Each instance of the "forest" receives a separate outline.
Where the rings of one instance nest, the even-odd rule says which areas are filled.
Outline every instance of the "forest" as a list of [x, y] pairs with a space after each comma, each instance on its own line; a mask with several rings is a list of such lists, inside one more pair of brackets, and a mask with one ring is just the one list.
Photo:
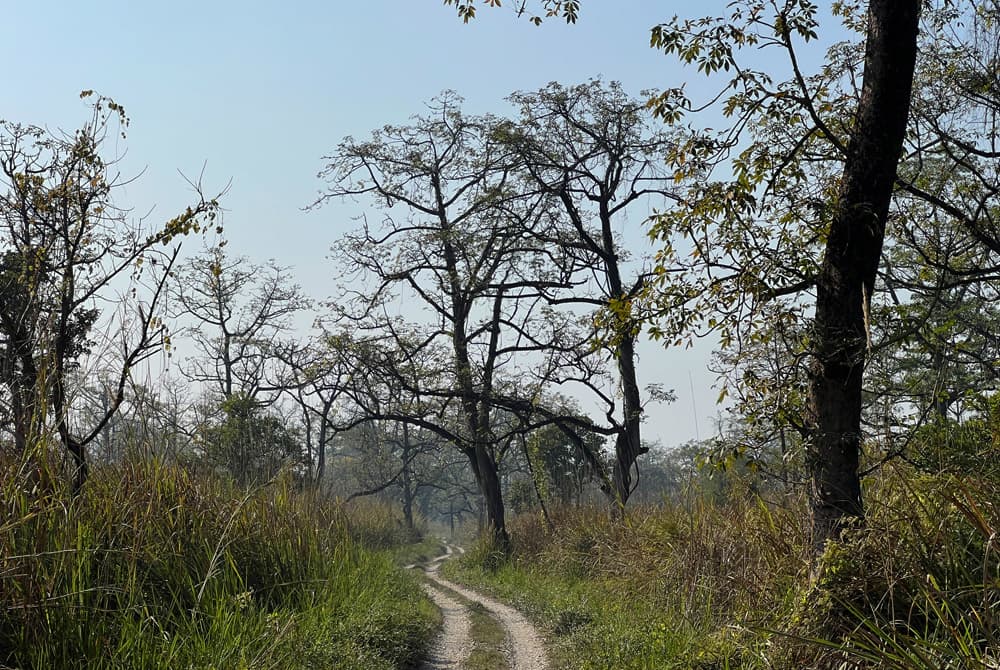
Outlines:
[[[1000, 285], [1000, 95], [1000, 5], [990, 0], [849, 0], [822, 7], [807, 0], [733, 0], [712, 16], [680, 16], [649, 27], [649, 46], [690, 78], [638, 92], [602, 76], [510, 92], [493, 112], [472, 111], [458, 90], [415, 101], [405, 123], [372, 119], [369, 133], [317, 148], [316, 196], [297, 205], [316, 218], [361, 212], [329, 233], [328, 282], [321, 297], [299, 284], [292, 259], [259, 260], [230, 250], [229, 188], [186, 176], [189, 201], [166, 215], [132, 202], [145, 175], [126, 172], [122, 147], [134, 132], [122, 101], [89, 89], [79, 94], [85, 117], [71, 130], [23, 119], [0, 123], [0, 668], [467, 668], [474, 670], [721, 668], [1000, 668], [1000, 464], [1000, 336], [993, 315]], [[719, 418], [703, 437], [666, 444], [649, 419], [686, 395], [683, 375], [648, 383], [649, 348], [686, 352], [708, 342]], [[445, 0], [454, 32], [503, 17], [511, 34], [585, 21], [592, 0]]]

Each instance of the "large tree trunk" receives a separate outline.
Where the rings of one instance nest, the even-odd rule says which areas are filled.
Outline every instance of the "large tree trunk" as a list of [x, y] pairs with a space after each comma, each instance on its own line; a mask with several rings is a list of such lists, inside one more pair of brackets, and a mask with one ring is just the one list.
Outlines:
[[870, 0], [863, 84], [857, 113], [847, 149], [844, 170], [817, 285], [817, 298], [810, 386], [813, 415], [807, 455], [812, 487], [812, 524], [814, 548], [820, 552], [828, 539], [837, 539], [843, 529], [863, 517], [859, 467], [861, 441], [862, 379], [868, 343], [870, 302], [882, 248], [889, 206], [907, 122], [917, 46], [920, 0]]
[[482, 440], [477, 440], [474, 447], [466, 451], [473, 472], [476, 476], [476, 483], [479, 487], [479, 492], [483, 495], [481, 512], [486, 516], [480, 516], [480, 532], [485, 531], [489, 533], [494, 547], [506, 555], [510, 553], [510, 536], [507, 532], [507, 522], [504, 516], [503, 491], [500, 485], [500, 475], [496, 460], [490, 452], [489, 445]]
[[38, 374], [31, 351], [17, 357], [20, 361], [20, 369], [16, 371], [16, 363], [12, 364], [10, 389], [14, 425], [15, 447], [18, 455], [24, 455], [41, 437], [40, 433], [44, 422], [40, 416], [37, 401], [42, 390], [38, 388]]
[[505, 555], [509, 554], [511, 548], [510, 539], [505, 523], [505, 510], [497, 464], [486, 445], [480, 441], [476, 445], [473, 456], [476, 462], [474, 469], [476, 474], [479, 487], [483, 497], [484, 508], [486, 516], [486, 531], [490, 534], [494, 547]]

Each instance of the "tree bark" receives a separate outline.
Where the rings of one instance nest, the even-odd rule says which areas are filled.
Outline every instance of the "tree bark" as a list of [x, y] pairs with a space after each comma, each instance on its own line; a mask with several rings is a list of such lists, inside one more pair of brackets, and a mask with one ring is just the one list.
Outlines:
[[505, 523], [505, 512], [500, 480], [496, 463], [485, 444], [477, 443], [475, 450], [478, 472], [478, 483], [483, 497], [486, 516], [486, 531], [490, 533], [494, 548], [498, 550], [505, 556], [509, 555], [511, 547], [510, 540]]
[[844, 529], [861, 520], [864, 512], [859, 473], [861, 446], [862, 379], [869, 341], [869, 307], [883, 244], [889, 207], [907, 123], [917, 47], [920, 0], [870, 0], [863, 83], [859, 104], [847, 148], [844, 170], [817, 284], [813, 358], [809, 374], [812, 412], [807, 457], [811, 478], [813, 547], [820, 553], [828, 540], [839, 538]]
[[625, 505], [632, 492], [633, 486], [631, 472], [639, 456], [647, 450], [641, 446], [640, 426], [642, 407], [635, 366], [634, 341], [629, 334], [623, 333], [616, 351], [623, 395], [623, 424], [616, 438], [615, 457], [612, 480], [614, 490], [613, 511], [617, 516], [623, 516]]
[[409, 437], [409, 428], [407, 422], [402, 422], [402, 458], [403, 462], [402, 475], [402, 505], [405, 525], [408, 532], [414, 533], [415, 527], [413, 512], [413, 502], [415, 495], [413, 488], [411, 466], [411, 462], [412, 458]]

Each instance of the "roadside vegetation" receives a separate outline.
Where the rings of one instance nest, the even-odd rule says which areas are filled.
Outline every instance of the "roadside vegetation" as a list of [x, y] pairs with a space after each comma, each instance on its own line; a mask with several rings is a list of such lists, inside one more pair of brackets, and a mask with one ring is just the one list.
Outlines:
[[[513, 557], [505, 562], [483, 542], [444, 570], [452, 577], [518, 605], [550, 633], [555, 668], [883, 668], [920, 669], [997, 667], [997, 613], [1000, 609], [1000, 553], [996, 545], [996, 530], [1000, 525], [1000, 480], [984, 466], [974, 471], [953, 463], [932, 474], [912, 465], [892, 466], [869, 479], [865, 493], [871, 511], [865, 526], [852, 529], [841, 543], [830, 544], [818, 564], [811, 565], [805, 496], [756, 494], [747, 488], [755, 477], [730, 477], [725, 496], [692, 489], [661, 504], [631, 507], [623, 524], [610, 519], [605, 508], [565, 508], [554, 511], [550, 528], [536, 511], [512, 519]], [[996, 444], [981, 422], [979, 436], [995, 459]]]
[[435, 631], [437, 614], [422, 593], [414, 577], [397, 569], [388, 550], [406, 540], [398, 516], [377, 504], [342, 506], [297, 491], [291, 477], [281, 477], [246, 492], [212, 475], [194, 473], [181, 467], [151, 461], [126, 463], [95, 469], [85, 490], [75, 499], [61, 486], [15, 472], [18, 463], [6, 463], [0, 497], [0, 666], [27, 669], [51, 668], [329, 668], [386, 669], [407, 667], [419, 657]]

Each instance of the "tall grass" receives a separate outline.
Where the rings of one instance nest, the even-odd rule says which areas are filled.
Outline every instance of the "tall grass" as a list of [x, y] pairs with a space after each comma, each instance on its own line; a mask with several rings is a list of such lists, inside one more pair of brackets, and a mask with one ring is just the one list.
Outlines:
[[481, 585], [517, 602], [552, 631], [561, 668], [711, 668], [743, 664], [747, 655], [759, 654], [767, 642], [754, 631], [771, 627], [794, 605], [795, 585], [808, 548], [799, 510], [774, 509], [750, 498], [738, 498], [723, 506], [694, 498], [683, 504], [631, 508], [623, 525], [611, 519], [604, 508], [559, 509], [551, 530], [533, 515], [519, 517], [511, 525], [516, 547], [512, 562], [493, 571], [479, 569], [487, 547], [476, 547], [462, 565], [450, 567], [454, 576]]
[[351, 510], [298, 493], [286, 478], [246, 493], [217, 478], [196, 476], [181, 468], [152, 461], [103, 468], [95, 472], [82, 495], [74, 499], [57, 490], [29, 489], [30, 480], [12, 475], [4, 478], [0, 498], [0, 664], [20, 668], [397, 668], [413, 662], [433, 632], [434, 613], [413, 581], [393, 566], [387, 555], [372, 553], [362, 542], [382, 548], [392, 543], [398, 523], [381, 509]]
[[793, 497], [779, 507], [741, 493], [720, 504], [699, 499], [630, 510], [624, 525], [611, 520], [604, 509], [560, 510], [550, 530], [537, 515], [521, 516], [510, 524], [516, 547], [512, 561], [495, 569], [483, 569], [496, 563], [488, 545], [475, 547], [461, 564], [447, 567], [454, 576], [515, 601], [551, 630], [561, 668], [788, 668], [893, 668], [912, 670], [949, 668], [1000, 669], [1000, 547], [1000, 488], [993, 479], [925, 473], [902, 467], [888, 470], [870, 482], [866, 491], [869, 513], [866, 526], [855, 531], [841, 543], [829, 545], [814, 579], [811, 565], [805, 501]]
[[876, 482], [871, 491], [869, 525], [856, 531], [841, 545], [830, 545], [823, 557], [823, 575], [805, 591], [790, 633], [813, 637], [813, 649], [804, 653], [801, 643], [793, 661], [818, 665], [840, 658], [847, 667], [872, 667], [914, 670], [949, 668], [1000, 669], [1000, 617], [1000, 549], [997, 545], [1000, 522], [1000, 488], [994, 479], [942, 474], [932, 476], [898, 469]]

